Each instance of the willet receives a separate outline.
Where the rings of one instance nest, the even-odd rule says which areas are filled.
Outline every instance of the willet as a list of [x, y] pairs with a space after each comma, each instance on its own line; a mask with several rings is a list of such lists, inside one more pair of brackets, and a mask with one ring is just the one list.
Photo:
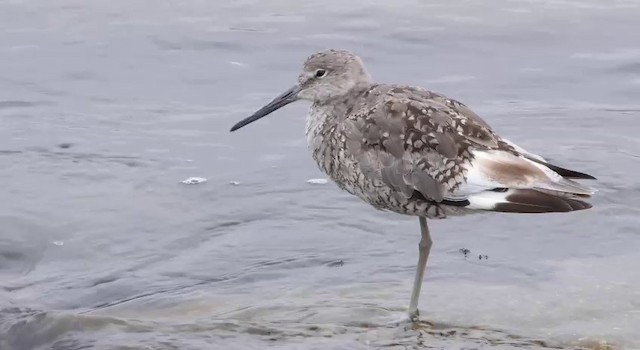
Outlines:
[[461, 102], [419, 87], [374, 83], [359, 57], [345, 50], [325, 50], [311, 55], [306, 61], [295, 85], [253, 114], [232, 127], [233, 131], [259, 119], [288, 104], [301, 99], [311, 101], [312, 105], [306, 123], [307, 142], [319, 167], [342, 189], [360, 198], [376, 208], [419, 217], [421, 232], [417, 267], [408, 312], [412, 321], [418, 318], [418, 300], [432, 241], [426, 220], [480, 212], [535, 213], [566, 212], [587, 209], [592, 205], [582, 200], [594, 194], [593, 190], [579, 183], [574, 179], [596, 179], [590, 175], [552, 165], [539, 155], [529, 152], [496, 134], [488, 124]]

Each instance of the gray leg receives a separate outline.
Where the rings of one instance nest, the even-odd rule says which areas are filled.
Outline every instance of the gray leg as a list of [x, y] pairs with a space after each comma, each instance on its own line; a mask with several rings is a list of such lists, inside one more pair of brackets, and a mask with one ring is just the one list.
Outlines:
[[419, 217], [419, 219], [421, 230], [421, 239], [419, 245], [419, 255], [413, 287], [409, 309], [408, 311], [410, 319], [414, 321], [417, 320], [419, 314], [418, 309], [418, 301], [425, 270], [432, 243], [432, 241], [425, 217]]

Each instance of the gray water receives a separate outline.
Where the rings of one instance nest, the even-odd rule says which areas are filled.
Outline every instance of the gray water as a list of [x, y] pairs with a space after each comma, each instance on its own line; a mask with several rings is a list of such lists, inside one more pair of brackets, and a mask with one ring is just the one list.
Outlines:
[[[0, 245], [0, 349], [306, 349], [433, 348], [453, 349], [640, 348], [640, 139], [640, 1], [460, 1], [298, 1], [0, 0]], [[390, 322], [402, 316], [409, 299], [420, 232], [415, 218], [376, 211], [330, 184], [307, 183], [308, 179], [323, 178], [307, 151], [302, 128], [308, 104], [294, 104], [231, 135], [229, 127], [290, 86], [308, 54], [329, 47], [349, 49], [360, 55], [378, 81], [421, 85], [465, 102], [505, 137], [564, 166], [596, 175], [598, 191], [592, 211], [542, 216], [488, 214], [430, 222], [434, 242], [420, 305], [424, 321], [411, 328]], [[193, 186], [179, 183], [190, 176], [209, 180]]]

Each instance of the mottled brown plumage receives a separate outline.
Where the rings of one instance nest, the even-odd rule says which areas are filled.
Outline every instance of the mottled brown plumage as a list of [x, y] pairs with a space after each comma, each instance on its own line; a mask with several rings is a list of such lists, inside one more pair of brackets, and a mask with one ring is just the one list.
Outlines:
[[519, 213], [564, 212], [587, 209], [592, 206], [582, 199], [592, 196], [593, 191], [573, 179], [594, 179], [589, 175], [552, 165], [542, 158], [497, 135], [486, 122], [461, 102], [419, 87], [374, 83], [359, 58], [346, 50], [326, 50], [312, 55], [306, 60], [297, 84], [249, 117], [234, 126], [232, 131], [261, 118], [287, 104], [302, 98], [313, 102], [306, 124], [307, 141], [317, 164], [339, 187], [379, 209], [419, 216], [422, 232], [419, 261], [410, 308], [411, 316], [417, 315], [417, 301], [431, 241], [425, 218], [442, 218], [474, 212], [493, 211]]

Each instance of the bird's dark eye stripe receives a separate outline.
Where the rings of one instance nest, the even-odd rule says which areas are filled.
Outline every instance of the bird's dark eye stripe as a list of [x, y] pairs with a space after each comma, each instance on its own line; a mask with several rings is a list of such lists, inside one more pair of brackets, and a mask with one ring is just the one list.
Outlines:
[[315, 76], [318, 77], [322, 77], [326, 74], [326, 70], [322, 69], [318, 69], [316, 72]]

